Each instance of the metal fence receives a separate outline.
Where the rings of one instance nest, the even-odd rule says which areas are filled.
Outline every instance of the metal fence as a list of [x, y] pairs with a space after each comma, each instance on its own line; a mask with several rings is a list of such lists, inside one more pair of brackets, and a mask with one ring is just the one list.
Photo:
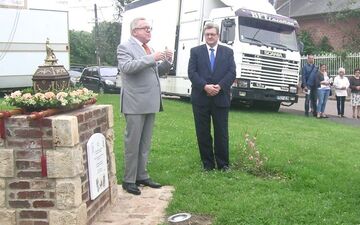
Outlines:
[[[355, 74], [353, 73], [355, 68], [360, 68], [360, 53], [350, 53], [352, 54], [348, 54], [343, 60], [340, 56], [334, 54], [320, 55], [314, 55], [316, 65], [325, 64], [327, 65], [328, 73], [332, 77], [337, 75], [338, 73], [338, 69], [341, 67], [345, 68], [347, 77], [348, 76]], [[307, 56], [302, 56], [301, 63], [301, 68], [307, 61]]]

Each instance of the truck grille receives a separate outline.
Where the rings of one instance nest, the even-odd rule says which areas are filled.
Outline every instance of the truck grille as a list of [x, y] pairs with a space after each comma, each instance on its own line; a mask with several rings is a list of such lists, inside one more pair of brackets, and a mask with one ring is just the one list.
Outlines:
[[299, 61], [289, 60], [284, 58], [272, 56], [265, 55], [247, 54], [243, 54], [243, 60], [241, 66], [241, 78], [250, 80], [250, 87], [252, 88], [271, 89], [281, 91], [288, 91], [289, 85], [293, 86], [298, 84], [299, 70]]

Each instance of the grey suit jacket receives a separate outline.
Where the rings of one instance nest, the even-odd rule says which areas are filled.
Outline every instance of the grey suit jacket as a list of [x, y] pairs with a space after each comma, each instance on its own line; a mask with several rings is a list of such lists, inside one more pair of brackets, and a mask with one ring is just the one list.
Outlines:
[[121, 105], [121, 112], [125, 114], [146, 114], [159, 112], [162, 108], [161, 92], [159, 78], [159, 74], [161, 75], [169, 71], [171, 67], [171, 63], [165, 61], [161, 63], [157, 63], [154, 59], [152, 55], [147, 55], [142, 47], [131, 37], [128, 41], [119, 45], [117, 49], [118, 69], [119, 67], [122, 84], [120, 97]]

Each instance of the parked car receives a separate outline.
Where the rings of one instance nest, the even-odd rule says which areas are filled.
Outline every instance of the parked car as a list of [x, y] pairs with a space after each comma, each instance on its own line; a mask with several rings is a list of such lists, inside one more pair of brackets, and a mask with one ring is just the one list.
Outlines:
[[70, 65], [70, 70], [75, 71], [77, 71], [81, 73], [86, 66], [80, 65]]
[[85, 87], [96, 92], [101, 93], [120, 93], [120, 88], [116, 86], [116, 77], [118, 73], [118, 71], [117, 67], [97, 66], [92, 66], [84, 69], [81, 75], [79, 83]]
[[77, 71], [71, 70], [68, 71], [70, 78], [70, 85], [74, 87], [78, 84], [82, 73]]

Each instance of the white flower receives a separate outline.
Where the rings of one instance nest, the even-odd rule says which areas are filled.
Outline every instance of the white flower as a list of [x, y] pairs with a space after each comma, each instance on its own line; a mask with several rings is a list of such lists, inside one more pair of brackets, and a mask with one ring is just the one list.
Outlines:
[[16, 91], [12, 93], [11, 93], [10, 97], [12, 98], [16, 98], [21, 96], [22, 94], [22, 92], [20, 91]]
[[45, 94], [41, 93], [37, 93], [33, 96], [36, 98], [40, 99], [41, 100], [45, 100]]

